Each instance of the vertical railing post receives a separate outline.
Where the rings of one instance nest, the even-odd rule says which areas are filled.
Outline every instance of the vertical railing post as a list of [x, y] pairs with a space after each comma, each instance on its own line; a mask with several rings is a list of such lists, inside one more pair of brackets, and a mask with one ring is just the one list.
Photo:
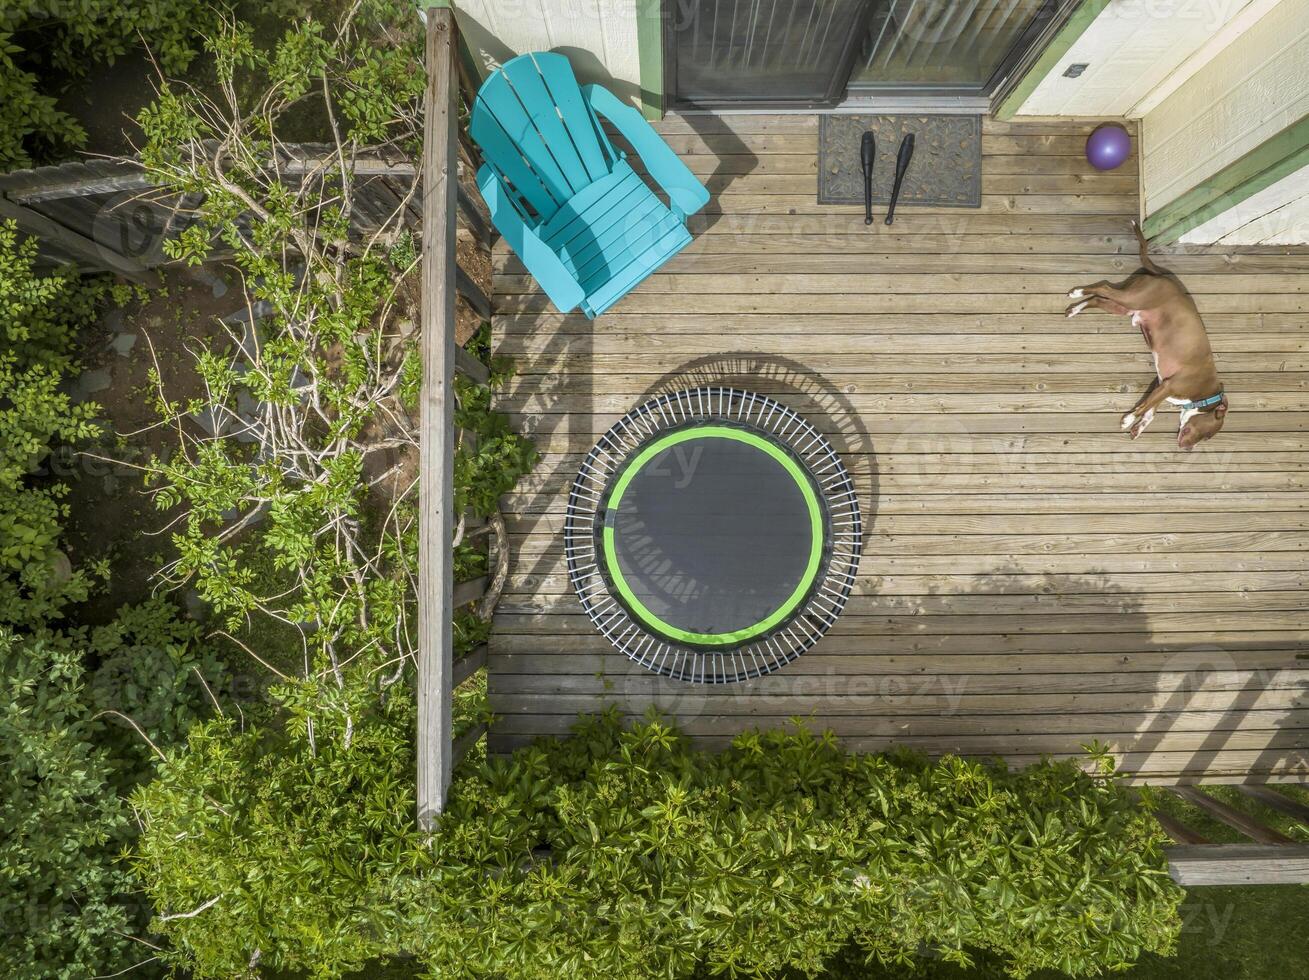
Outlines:
[[453, 763], [452, 724], [454, 582], [453, 577], [453, 489], [454, 409], [453, 376], [455, 363], [456, 241], [458, 171], [456, 29], [451, 8], [430, 6], [426, 12], [426, 64], [428, 79], [426, 94], [423, 179], [422, 286], [422, 351], [423, 373], [420, 401], [420, 499], [417, 704], [417, 805], [419, 826], [429, 830], [445, 804]]

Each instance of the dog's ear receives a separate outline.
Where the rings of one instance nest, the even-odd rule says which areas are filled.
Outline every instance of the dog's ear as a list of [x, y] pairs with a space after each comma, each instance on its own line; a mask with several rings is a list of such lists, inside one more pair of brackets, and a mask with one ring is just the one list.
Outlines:
[[1224, 399], [1216, 408], [1214, 413], [1216, 420], [1223, 420], [1228, 411], [1229, 406], [1225, 397]]

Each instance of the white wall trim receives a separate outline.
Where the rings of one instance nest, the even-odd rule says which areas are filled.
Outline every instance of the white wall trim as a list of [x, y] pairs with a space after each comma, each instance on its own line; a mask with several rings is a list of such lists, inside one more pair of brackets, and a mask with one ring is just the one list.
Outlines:
[[[1259, 8], [1261, 15], [1277, 5], [1278, 0], [1115, 0], [1106, 6], [1026, 99], [1018, 111], [1018, 116], [1042, 115], [1139, 118], [1143, 113], [1139, 105], [1163, 85], [1175, 89], [1240, 33], [1228, 33], [1228, 26], [1239, 17], [1252, 24], [1248, 8]], [[1089, 66], [1079, 78], [1069, 79], [1062, 74], [1073, 63], [1085, 63]], [[1175, 78], [1198, 51], [1212, 46], [1211, 53], [1188, 69], [1188, 73]], [[1223, 37], [1228, 41], [1215, 45], [1215, 39]]]
[[1179, 239], [1180, 243], [1209, 245], [1300, 244], [1309, 241], [1309, 166], [1305, 166], [1185, 234]]

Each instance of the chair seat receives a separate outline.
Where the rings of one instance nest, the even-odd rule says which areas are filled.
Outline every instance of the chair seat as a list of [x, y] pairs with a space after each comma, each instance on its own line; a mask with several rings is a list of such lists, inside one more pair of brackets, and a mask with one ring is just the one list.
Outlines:
[[578, 192], [536, 231], [574, 276], [586, 295], [581, 312], [592, 318], [598, 316], [692, 240], [683, 222], [668, 208], [624, 160], [617, 161], [612, 171]]

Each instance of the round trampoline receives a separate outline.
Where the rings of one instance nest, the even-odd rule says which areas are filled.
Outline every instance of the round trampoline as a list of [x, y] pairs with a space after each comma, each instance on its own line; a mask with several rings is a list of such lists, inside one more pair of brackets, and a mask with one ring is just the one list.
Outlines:
[[610, 429], [584, 461], [570, 494], [565, 533], [569, 577], [590, 619], [617, 649], [652, 671], [689, 682], [722, 683], [759, 676], [788, 663], [813, 645], [835, 623], [850, 593], [861, 553], [861, 519], [853, 484], [835, 451], [817, 430], [776, 400], [738, 389], [705, 386], [663, 396], [636, 408]]

